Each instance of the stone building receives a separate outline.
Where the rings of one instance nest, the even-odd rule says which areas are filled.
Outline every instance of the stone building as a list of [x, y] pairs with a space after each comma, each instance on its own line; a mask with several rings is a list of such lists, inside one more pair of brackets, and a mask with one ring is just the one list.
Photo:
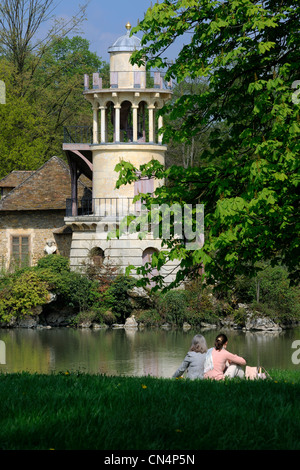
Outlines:
[[[94, 73], [92, 79], [85, 74], [83, 97], [92, 104], [92, 125], [88, 127], [78, 125], [64, 129], [63, 149], [66, 155], [68, 165], [55, 156], [35, 172], [13, 172], [0, 181], [0, 262], [7, 269], [25, 262], [33, 265], [46, 253], [54, 252], [70, 257], [70, 267], [75, 270], [82, 268], [90, 258], [97, 264], [107, 262], [123, 271], [129, 265], [140, 266], [150, 261], [153, 252], [161, 250], [161, 240], [155, 237], [150, 228], [142, 240], [137, 233], [125, 233], [119, 238], [108, 238], [108, 233], [118, 228], [126, 215], [141, 215], [142, 206], [140, 202], [133, 202], [134, 196], [140, 193], [152, 193], [160, 182], [151, 178], [140, 178], [133, 184], [116, 189], [117, 174], [115, 168], [120, 160], [131, 162], [136, 168], [154, 159], [164, 164], [167, 147], [162, 142], [162, 136], [158, 131], [163, 125], [163, 119], [157, 113], [172, 96], [171, 84], [165, 82], [160, 71], [150, 72], [144, 67], [131, 66], [130, 59], [133, 51], [141, 47], [141, 40], [130, 33], [131, 25], [126, 24], [126, 33], [115, 41], [108, 51], [110, 55], [110, 88], [103, 88], [100, 73]], [[168, 284], [176, 271], [176, 265], [169, 262], [160, 273]]]
[[[98, 73], [94, 73], [92, 79], [85, 75], [83, 96], [91, 103], [93, 114], [93, 124], [90, 128], [76, 127], [65, 129], [63, 149], [68, 157], [71, 175], [72, 195], [70, 203], [70, 215], [65, 218], [65, 224], [73, 229], [70, 256], [70, 264], [73, 269], [79, 269], [91, 253], [97, 254], [98, 259], [109, 260], [111, 265], [119, 267], [122, 272], [128, 265], [140, 266], [151, 260], [152, 253], [161, 249], [161, 240], [153, 236], [153, 232], [149, 231], [144, 239], [140, 240], [137, 233], [125, 233], [119, 238], [107, 238], [108, 233], [118, 227], [125, 216], [131, 214], [140, 215], [141, 203], [133, 203], [133, 197], [139, 193], [152, 193], [159, 182], [153, 179], [140, 179], [133, 184], [129, 184], [116, 189], [117, 174], [115, 168], [120, 160], [131, 162], [136, 168], [154, 159], [164, 164], [166, 148], [162, 143], [162, 135], [157, 132], [163, 126], [163, 119], [157, 113], [172, 96], [170, 83], [165, 83], [159, 71], [151, 73], [144, 68], [131, 65], [130, 58], [134, 50], [141, 48], [141, 40], [130, 33], [131, 25], [126, 24], [127, 33], [116, 40], [108, 50], [110, 57], [110, 88], [102, 88], [102, 79]], [[92, 202], [85, 212], [78, 213], [77, 175], [81, 173], [92, 179]], [[169, 283], [175, 266], [170, 262], [161, 273]]]
[[[0, 190], [2, 196], [0, 200], [0, 269], [12, 269], [16, 266], [21, 266], [25, 264], [33, 265], [48, 252], [55, 252], [69, 257], [72, 234], [71, 229], [65, 225], [64, 220], [66, 213], [66, 201], [70, 196], [71, 178], [68, 166], [58, 157], [53, 157], [36, 171], [14, 171], [0, 181]], [[91, 191], [89, 181], [85, 178], [85, 184], [79, 179], [78, 184], [79, 207], [91, 198]]]

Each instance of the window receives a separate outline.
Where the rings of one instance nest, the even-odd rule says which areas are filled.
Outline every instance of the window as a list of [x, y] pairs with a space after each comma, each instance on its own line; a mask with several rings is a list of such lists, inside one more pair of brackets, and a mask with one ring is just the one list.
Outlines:
[[29, 265], [30, 256], [29, 247], [29, 236], [12, 236], [12, 262], [14, 267], [21, 268]]
[[[153, 253], [158, 253], [158, 250], [154, 248], [150, 247], [149, 247], [143, 251], [142, 256], [142, 262], [144, 267], [147, 263], [150, 265], [152, 261], [152, 257]], [[157, 269], [158, 268], [153, 268], [148, 274], [148, 278], [150, 281], [150, 285], [151, 287], [155, 286], [155, 282], [153, 280], [152, 282], [152, 277], [157, 276], [159, 273]]]
[[102, 266], [102, 265], [104, 261], [104, 256], [105, 258], [104, 251], [99, 247], [94, 247], [90, 252], [90, 256], [95, 267], [96, 266]]
[[[135, 196], [141, 193], [144, 194], [148, 193], [153, 194], [154, 190], [154, 179], [152, 176], [151, 178], [145, 177], [140, 177], [140, 172], [136, 173], [139, 177], [139, 179], [134, 182], [134, 196]], [[143, 201], [142, 200], [138, 200], [135, 204], [135, 208], [136, 212], [140, 212], [142, 208]]]

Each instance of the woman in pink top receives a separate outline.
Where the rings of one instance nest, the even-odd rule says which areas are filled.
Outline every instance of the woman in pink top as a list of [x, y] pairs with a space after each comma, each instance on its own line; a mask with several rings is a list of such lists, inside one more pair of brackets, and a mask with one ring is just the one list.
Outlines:
[[225, 334], [221, 334], [216, 337], [215, 343], [215, 347], [208, 351], [207, 358], [204, 369], [204, 378], [214, 379], [217, 380], [221, 380], [227, 377], [237, 377], [244, 378], [244, 372], [240, 366], [246, 365], [246, 361], [241, 357], [237, 355], [231, 353], [226, 350], [228, 340]]

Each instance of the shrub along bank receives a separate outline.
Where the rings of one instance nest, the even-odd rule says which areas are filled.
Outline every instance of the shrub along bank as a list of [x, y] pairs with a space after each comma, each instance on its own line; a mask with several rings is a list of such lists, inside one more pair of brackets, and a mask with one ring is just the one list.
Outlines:
[[97, 267], [92, 264], [87, 265], [84, 274], [71, 271], [68, 259], [58, 255], [48, 255], [39, 260], [37, 266], [23, 269], [12, 273], [3, 273], [0, 277], [0, 326], [14, 326], [21, 318], [38, 317], [40, 324], [47, 324], [47, 315], [57, 312], [64, 312], [67, 324], [77, 326], [85, 322], [110, 325], [123, 322], [134, 312], [136, 320], [146, 326], [160, 326], [166, 323], [180, 328], [186, 322], [193, 326], [198, 326], [204, 323], [214, 324], [226, 320], [240, 327], [245, 326], [248, 311], [239, 304], [246, 302], [257, 315], [265, 315], [283, 326], [299, 322], [300, 318], [299, 299], [299, 287], [290, 287], [285, 269], [280, 267], [272, 268], [267, 265], [256, 279], [250, 279], [243, 277], [238, 277], [232, 291], [215, 294], [198, 279], [186, 284], [184, 289], [169, 291], [165, 293], [154, 293], [146, 292], [141, 296], [130, 295], [136, 287], [136, 280], [128, 276], [120, 275], [115, 268], [101, 266]]

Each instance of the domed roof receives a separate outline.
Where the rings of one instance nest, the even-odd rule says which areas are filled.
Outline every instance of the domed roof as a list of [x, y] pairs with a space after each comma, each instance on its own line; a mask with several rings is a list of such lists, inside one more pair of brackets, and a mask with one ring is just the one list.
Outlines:
[[127, 23], [126, 27], [127, 31], [128, 32], [124, 35], [118, 38], [113, 45], [108, 48], [108, 53], [115, 52], [133, 52], [133, 51], [141, 48], [141, 40], [136, 36], [130, 36], [130, 31], [131, 27], [130, 23]]

